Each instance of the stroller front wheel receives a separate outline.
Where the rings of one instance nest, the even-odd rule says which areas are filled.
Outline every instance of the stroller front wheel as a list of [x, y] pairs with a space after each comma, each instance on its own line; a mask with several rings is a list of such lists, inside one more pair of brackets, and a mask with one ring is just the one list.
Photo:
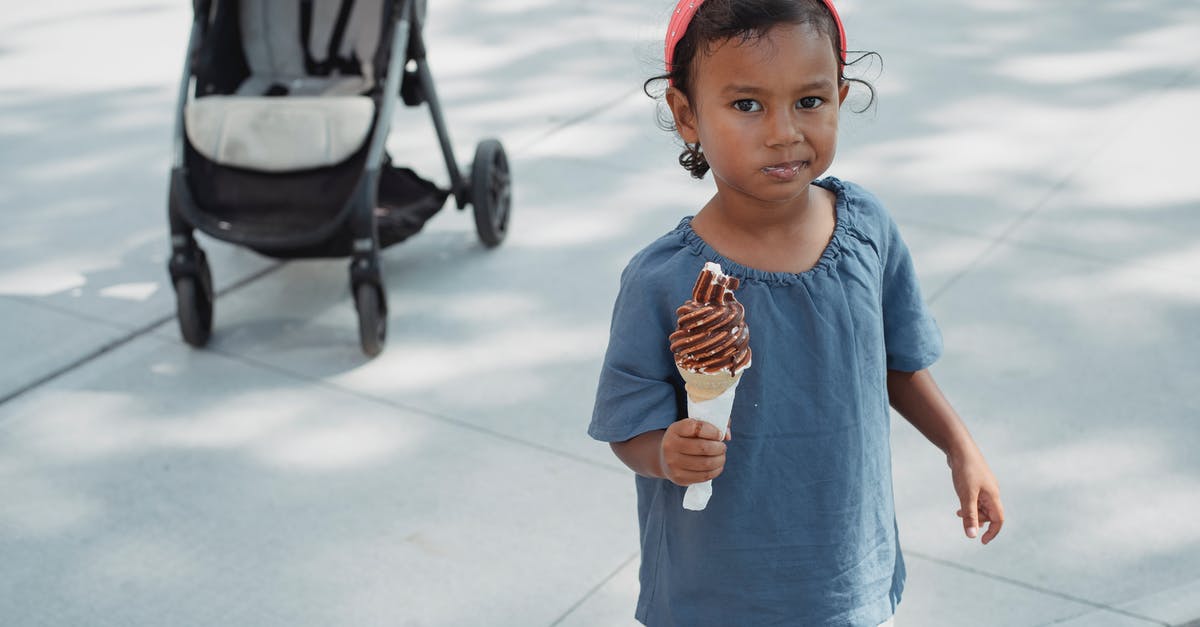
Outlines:
[[489, 248], [497, 247], [506, 237], [511, 208], [511, 178], [508, 161], [501, 143], [494, 139], [486, 139], [478, 144], [474, 159], [471, 177], [473, 211], [478, 235], [482, 243]]
[[355, 304], [358, 316], [360, 344], [363, 352], [370, 357], [375, 357], [381, 352], [385, 342], [387, 321], [378, 286], [368, 283], [360, 283], [355, 289]]
[[200, 280], [196, 277], [182, 277], [175, 281], [177, 312], [178, 321], [181, 334], [187, 343], [195, 347], [202, 347], [206, 345], [211, 335], [213, 307], [211, 295], [207, 293]]
[[176, 294], [177, 318], [182, 337], [190, 346], [201, 347], [206, 345], [210, 337], [213, 323], [213, 311], [214, 291], [211, 271], [203, 250], [193, 244], [190, 248], [174, 252], [169, 268], [173, 279], [172, 283]]

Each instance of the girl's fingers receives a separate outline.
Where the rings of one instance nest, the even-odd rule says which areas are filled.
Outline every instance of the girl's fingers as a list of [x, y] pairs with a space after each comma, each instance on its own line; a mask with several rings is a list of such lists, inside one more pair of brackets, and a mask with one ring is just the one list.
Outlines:
[[684, 470], [705, 472], [723, 466], [725, 461], [725, 457], [723, 453], [713, 455], [694, 455], [682, 454], [678, 456], [673, 465], [678, 468]]
[[982, 543], [986, 545], [992, 541], [999, 533], [1003, 525], [1003, 521], [990, 521], [987, 530], [982, 539]]
[[726, 446], [724, 442], [699, 439], [686, 441], [677, 448], [680, 455], [710, 457], [724, 455], [726, 451]]
[[725, 445], [720, 442], [704, 442], [703, 446], [689, 447], [685, 450], [680, 450], [676, 456], [681, 460], [723, 459], [725, 459]]
[[710, 423], [703, 421], [689, 418], [685, 420], [689, 423], [682, 426], [680, 433], [682, 437], [697, 439], [720, 441], [722, 438], [720, 431]]
[[[978, 533], [978, 523], [987, 522], [987, 527], [981, 541], [985, 545], [991, 542], [1000, 532], [1004, 523], [1003, 505], [998, 500], [981, 493], [977, 501], [976, 518], [976, 533]], [[956, 513], [959, 518], [964, 518], [964, 527], [967, 531], [968, 537], [976, 537], [971, 535], [968, 522], [963, 509], [959, 509]]]
[[965, 533], [968, 538], [973, 539], [978, 536], [979, 528], [979, 523], [977, 509], [977, 493], [969, 493], [961, 499], [962, 509], [959, 510], [959, 515], [963, 520], [963, 525]]
[[685, 486], [713, 479], [721, 474], [724, 468], [724, 456], [714, 458], [710, 457], [682, 456], [669, 464], [666, 473], [669, 480], [678, 485]]
[[980, 500], [980, 509], [986, 513], [986, 517], [989, 522], [988, 528], [982, 540], [983, 544], [987, 544], [995, 538], [1000, 532], [1004, 522], [1004, 515], [1003, 506], [999, 499], [988, 494], [982, 494]]
[[685, 486], [710, 480], [720, 475], [723, 470], [723, 465], [710, 469], [682, 470], [676, 474], [676, 478], [673, 481], [679, 485]]

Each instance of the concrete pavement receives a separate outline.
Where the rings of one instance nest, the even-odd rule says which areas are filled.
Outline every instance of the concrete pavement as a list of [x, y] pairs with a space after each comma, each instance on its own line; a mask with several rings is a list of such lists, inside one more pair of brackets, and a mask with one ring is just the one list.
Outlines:
[[[478, 139], [497, 135], [510, 151], [516, 186], [512, 236], [495, 252], [480, 248], [469, 216], [447, 208], [422, 234], [384, 254], [391, 310], [388, 348], [371, 362], [360, 355], [344, 260], [277, 262], [205, 239], [219, 291], [213, 345], [193, 351], [179, 339], [166, 271], [165, 197], [174, 101], [190, 14], [186, 2], [101, 0], [34, 4], [0, 0], [0, 442], [0, 625], [176, 625], [629, 626], [637, 591], [637, 538], [632, 475], [585, 432], [618, 274], [632, 253], [704, 202], [711, 184], [688, 180], [640, 85], [653, 72], [669, 2], [433, 1], [427, 33], [434, 72], [460, 161], [467, 162]], [[971, 427], [1000, 480], [1010, 521], [997, 542], [985, 548], [962, 538], [948, 473], [936, 450], [900, 420], [895, 429], [896, 494], [910, 577], [898, 625], [1130, 627], [1200, 624], [1200, 394], [1200, 178], [1193, 173], [1200, 128], [1200, 8], [1193, 2], [979, 0], [876, 3], [841, 1], [852, 47], [879, 51], [885, 65], [864, 70], [880, 92], [875, 109], [845, 116], [835, 175], [869, 185], [889, 205], [905, 232], [948, 349], [934, 373]], [[397, 160], [439, 181], [445, 178], [425, 109], [399, 111], [390, 148]]]

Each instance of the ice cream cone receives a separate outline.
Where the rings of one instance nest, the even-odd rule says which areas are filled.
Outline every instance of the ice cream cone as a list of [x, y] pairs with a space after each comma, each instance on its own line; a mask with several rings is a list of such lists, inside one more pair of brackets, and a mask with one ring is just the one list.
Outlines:
[[[687, 417], [709, 423], [724, 437], [729, 423], [737, 386], [743, 372], [751, 363], [749, 335], [744, 308], [732, 294], [739, 284], [739, 279], [724, 274], [719, 264], [707, 262], [698, 277], [690, 299], [677, 309], [677, 330], [667, 337], [677, 368], [685, 382], [687, 397]], [[685, 509], [696, 511], [705, 509], [712, 494], [712, 481], [704, 481], [687, 486], [682, 504]]]
[[727, 370], [715, 373], [704, 373], [677, 367], [685, 382], [685, 390], [691, 402], [703, 402], [716, 398], [738, 383], [742, 375], [741, 371], [731, 375]]

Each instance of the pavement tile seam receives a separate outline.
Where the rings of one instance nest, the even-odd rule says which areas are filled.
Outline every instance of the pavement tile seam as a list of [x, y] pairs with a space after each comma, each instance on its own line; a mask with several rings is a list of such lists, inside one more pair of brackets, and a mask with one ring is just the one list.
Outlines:
[[[965, 264], [959, 272], [949, 278], [929, 299], [931, 303], [948, 291], [1002, 245], [1020, 240], [1018, 233], [1024, 226], [1043, 211], [1069, 183], [1105, 150], [1106, 144], [1100, 144], [1078, 159], [1075, 164], [1056, 180], [1026, 209], [1018, 214], [993, 240], [976, 258]], [[1191, 67], [1178, 73], [1159, 87], [1133, 100], [1122, 115], [1113, 116], [1105, 126], [1116, 129], [1108, 133], [1110, 139], [1115, 139], [1128, 132], [1131, 125], [1127, 123], [1129, 119], [1134, 117], [1145, 107], [1163, 97], [1176, 86], [1183, 83], [1197, 71]]]
[[303, 383], [313, 385], [416, 415], [431, 420], [454, 426], [554, 455], [558, 457], [616, 474], [625, 475], [629, 472], [625, 467], [612, 464], [606, 464], [532, 441], [513, 436], [505, 433], [484, 428], [476, 424], [412, 405], [397, 402], [388, 398], [370, 394], [325, 380], [312, 378], [288, 369], [250, 357], [213, 348], [209, 348], [204, 350], [241, 363], [291, 378]]
[[1193, 579], [1188, 582], [1170, 588], [1148, 593], [1144, 596], [1122, 604], [1123, 607], [1136, 608], [1160, 617], [1160, 622], [1164, 621], [1174, 627], [1200, 627], [1200, 597], [1196, 593], [1200, 588], [1200, 579]]
[[623, 101], [638, 92], [641, 88], [622, 92], [616, 97], [611, 98], [577, 115], [573, 116], [554, 125], [535, 136], [524, 141], [510, 150], [514, 155], [518, 155], [542, 142], [563, 131], [595, 117], [618, 105]]
[[1098, 149], [1080, 160], [1076, 167], [1050, 185], [1048, 189], [1028, 208], [1023, 211], [1001, 232], [993, 238], [990, 244], [973, 259], [963, 265], [961, 270], [946, 280], [940, 289], [930, 296], [929, 301], [933, 302], [949, 290], [962, 279], [968, 275], [986, 259], [1002, 246], [1014, 240], [1015, 233], [1023, 226], [1039, 214], [1062, 189], [1066, 186], [1082, 168], [1099, 154], [1102, 150]]
[[632, 563], [639, 559], [640, 552], [634, 552], [615, 569], [592, 588], [582, 597], [570, 606], [564, 613], [551, 623], [549, 627], [555, 627], [567, 619], [585, 603], [614, 579], [626, 568]]
[[[79, 368], [141, 337], [152, 333], [164, 325], [172, 323], [177, 314], [173, 311], [133, 329], [128, 333], [104, 345], [5, 395], [0, 397], [0, 406]], [[214, 298], [224, 296], [266, 276], [282, 267], [285, 262], [279, 262], [241, 279], [216, 292]], [[92, 318], [74, 311], [51, 306], [33, 299], [15, 298], [20, 301], [84, 320], [110, 325], [119, 328], [123, 328], [109, 320]]]
[[0, 406], [44, 385], [128, 344], [133, 341], [151, 332], [174, 317], [173, 315], [169, 318], [161, 318], [136, 329], [89, 352], [71, 362], [64, 365], [8, 393], [0, 398]]
[[563, 157], [555, 157], [554, 160], [558, 163], [570, 164], [577, 166], [598, 169], [617, 174], [641, 174], [647, 171], [645, 168], [623, 162], [613, 162], [606, 160], [601, 160], [584, 157], [567, 156]]
[[1057, 625], [1093, 624], [1101, 615], [1105, 618], [1111, 619], [1110, 613], [1142, 622], [1148, 625], [1154, 625], [1162, 627], [1173, 627], [1171, 624], [1122, 612], [1117, 612], [1107, 608], [1090, 610], [1064, 617], [1050, 622], [1040, 624], [1036, 627], [1053, 627]]
[[[0, 294], [0, 298], [45, 310], [84, 321], [127, 331], [130, 327], [123, 325], [108, 318], [90, 315], [75, 309], [58, 306], [36, 297], [17, 294]], [[154, 321], [156, 325], [159, 320]]]
[[[991, 253], [1002, 246], [1007, 246], [1023, 250], [1046, 253], [1102, 265], [1130, 269], [1138, 269], [1168, 274], [1184, 278], [1200, 280], [1200, 273], [1181, 272], [1178, 268], [1172, 268], [1161, 266], [1135, 259], [1123, 259], [1057, 247], [1043, 242], [1026, 240], [1019, 237], [1005, 241], [999, 241], [993, 237], [966, 230], [918, 219], [905, 219], [899, 221], [902, 229], [910, 228], [937, 232], [948, 235], [989, 242], [995, 244], [979, 254], [977, 261], [982, 262]], [[955, 274], [947, 283], [932, 291], [929, 300], [933, 303], [949, 286], [951, 281], [957, 281], [961, 274]]]
[[1171, 627], [1170, 625], [1146, 616], [1126, 611], [1112, 606], [1043, 587], [1017, 579], [984, 571], [949, 560], [923, 553], [906, 550], [904, 553], [906, 557], [912, 557], [940, 565], [994, 580], [1056, 598], [1088, 606], [1097, 610], [1101, 610], [1148, 622], [1166, 627]]
[[[1162, 272], [1188, 278], [1198, 278], [1195, 274], [1180, 272], [1175, 269], [1161, 267], [1139, 261], [1086, 254], [1079, 251], [1060, 248], [1035, 241], [1025, 240], [1015, 233], [1020, 227], [1039, 213], [1038, 209], [1032, 209], [1015, 219], [1012, 225], [1001, 234], [993, 238], [956, 229], [949, 229], [940, 225], [910, 220], [905, 221], [915, 226], [963, 236], [990, 240], [989, 245], [974, 258], [964, 264], [962, 268], [951, 276], [936, 290], [931, 293], [928, 299], [930, 303], [938, 301], [942, 296], [1004, 246], [1010, 246], [1026, 250], [1039, 251], [1123, 268], [1138, 267], [1150, 271]], [[1042, 201], [1038, 202], [1039, 207], [1047, 203], [1052, 196], [1048, 196]], [[1060, 184], [1053, 187], [1062, 188]]]

